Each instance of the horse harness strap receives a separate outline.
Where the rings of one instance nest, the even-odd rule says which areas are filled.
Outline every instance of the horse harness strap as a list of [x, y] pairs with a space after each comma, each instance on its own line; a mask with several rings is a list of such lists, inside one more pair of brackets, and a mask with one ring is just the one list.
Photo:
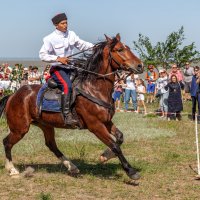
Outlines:
[[108, 109], [114, 111], [114, 109], [115, 109], [113, 104], [108, 103], [102, 100], [96, 98], [87, 93], [82, 90], [78, 88], [76, 88], [76, 92], [89, 100], [95, 103]]

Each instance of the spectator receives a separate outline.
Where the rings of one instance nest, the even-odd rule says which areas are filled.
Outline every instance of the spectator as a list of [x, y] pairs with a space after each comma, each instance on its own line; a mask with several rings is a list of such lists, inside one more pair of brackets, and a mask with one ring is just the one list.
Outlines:
[[11, 84], [11, 82], [8, 77], [4, 77], [3, 80], [0, 81], [0, 88], [3, 88], [4, 90], [9, 89], [9, 88]]
[[154, 70], [155, 67], [153, 65], [149, 65], [148, 68], [146, 75], [146, 78], [145, 78], [147, 81], [147, 103], [152, 103], [154, 100], [155, 87], [155, 83], [157, 79], [157, 75], [155, 71]]
[[179, 70], [176, 64], [172, 64], [170, 73], [169, 74], [169, 79], [171, 79], [171, 76], [174, 75], [176, 76], [179, 82], [182, 81], [183, 81], [183, 76], [180, 70], [180, 68]]
[[133, 108], [135, 112], [137, 109], [137, 99], [136, 88], [135, 83], [134, 74], [127, 76], [125, 80], [125, 95], [124, 99], [125, 105], [125, 112], [129, 112], [128, 109], [128, 105], [130, 100], [130, 96], [131, 97], [133, 105]]
[[168, 105], [168, 120], [181, 120], [181, 114], [180, 114], [183, 109], [182, 98], [181, 93], [181, 89], [184, 89], [184, 85], [181, 81], [179, 82], [177, 77], [175, 76], [177, 75], [171, 75], [170, 82], [165, 86], [165, 90], [169, 90]]
[[139, 113], [140, 109], [140, 105], [142, 105], [144, 110], [144, 113], [146, 116], [147, 112], [145, 103], [144, 99], [145, 100], [144, 94], [146, 93], [146, 89], [144, 83], [145, 82], [141, 79], [139, 79], [138, 82], [137, 86], [137, 90], [136, 90], [138, 95], [137, 98], [138, 101], [137, 110], [136, 112]]
[[14, 91], [13, 92], [17, 90], [18, 88], [19, 90], [21, 79], [21, 71], [19, 69], [19, 64], [15, 64], [14, 68], [13, 68], [11, 73], [10, 76], [11, 83], [10, 90]]
[[29, 72], [28, 68], [25, 67], [23, 70], [22, 75], [21, 85], [19, 86], [28, 85], [28, 82]]
[[28, 80], [29, 84], [41, 84], [41, 76], [39, 72], [38, 71], [38, 67], [37, 66], [33, 66], [30, 73], [29, 72]]
[[2, 65], [4, 72], [4, 74], [7, 73], [8, 65], [9, 67], [8, 63], [3, 63]]
[[122, 86], [124, 85], [123, 80], [118, 80], [118, 77], [115, 77], [116, 81], [115, 80], [115, 85], [113, 97], [115, 104], [116, 111], [117, 110], [119, 111], [121, 107], [121, 97], [123, 90]]
[[34, 66], [30, 65], [28, 68], [29, 73], [31, 73], [32, 67]]
[[190, 92], [191, 88], [191, 84], [193, 75], [194, 75], [194, 71], [193, 67], [190, 66], [189, 62], [186, 62], [185, 69], [183, 70], [184, 80], [184, 86], [185, 84], [184, 91], [184, 100], [191, 100]]
[[192, 118], [193, 122], [195, 120], [196, 108], [196, 103], [198, 103], [198, 123], [200, 123], [200, 96], [199, 79], [200, 77], [198, 76], [200, 71], [199, 70], [200, 68], [197, 66], [195, 66], [194, 69], [194, 74], [192, 78], [191, 86], [191, 90], [190, 92], [192, 100]]
[[139, 80], [140, 79], [138, 74], [134, 74], [134, 80], [136, 87], [137, 87]]
[[157, 81], [156, 82], [156, 93], [159, 94], [160, 102], [159, 101], [160, 105], [160, 109], [162, 113], [162, 116], [160, 117], [167, 117], [168, 107], [168, 97], [169, 93], [168, 90], [165, 89], [165, 87], [168, 83], [168, 75], [165, 69], [160, 69], [159, 72], [159, 77]]
[[50, 71], [50, 65], [47, 65], [44, 70], [43, 73], [43, 78], [42, 76], [43, 80], [43, 83], [47, 82], [47, 80], [51, 77], [50, 73], [49, 69]]
[[4, 74], [3, 70], [0, 70], [0, 80], [3, 80], [4, 78]]
[[3, 96], [4, 94], [4, 90], [1, 86], [0, 88], [0, 100]]
[[3, 64], [4, 68], [4, 78], [5, 80], [9, 80], [11, 75], [12, 69], [9, 65], [10, 64], [7, 63]]

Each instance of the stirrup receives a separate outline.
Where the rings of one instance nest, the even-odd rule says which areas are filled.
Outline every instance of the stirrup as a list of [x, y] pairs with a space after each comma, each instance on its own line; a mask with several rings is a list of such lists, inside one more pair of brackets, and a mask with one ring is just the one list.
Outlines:
[[65, 117], [64, 115], [64, 119], [65, 125], [78, 125], [79, 122], [75, 119], [73, 117], [71, 113], [68, 113]]

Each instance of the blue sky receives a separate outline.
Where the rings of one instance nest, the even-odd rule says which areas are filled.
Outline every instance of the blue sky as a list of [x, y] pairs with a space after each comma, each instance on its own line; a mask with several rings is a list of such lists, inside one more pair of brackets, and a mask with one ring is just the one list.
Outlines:
[[113, 36], [120, 32], [122, 42], [133, 48], [133, 40], [138, 40], [139, 33], [149, 37], [154, 44], [159, 41], [164, 41], [169, 33], [179, 30], [181, 26], [184, 26], [186, 40], [183, 44], [187, 45], [194, 41], [197, 47], [200, 52], [200, 29], [199, 25], [200, 19], [200, 1], [198, 0], [131, 0], [33, 0], [0, 0], [0, 26], [0, 57], [9, 58], [26, 58], [24, 57], [38, 58], [38, 53], [41, 46], [43, 37], [55, 30], [51, 22], [51, 18], [56, 14], [62, 12], [66, 12], [68, 16], [69, 29], [75, 31], [78, 36], [87, 41], [94, 43], [104, 39], [104, 35]]

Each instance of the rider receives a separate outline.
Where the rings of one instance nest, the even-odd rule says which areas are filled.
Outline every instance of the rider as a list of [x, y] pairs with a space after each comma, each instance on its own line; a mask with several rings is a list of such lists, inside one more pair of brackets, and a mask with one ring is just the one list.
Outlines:
[[72, 31], [68, 30], [67, 17], [65, 13], [60, 13], [52, 18], [53, 25], [56, 27], [55, 31], [50, 34], [43, 39], [43, 45], [40, 50], [39, 54], [40, 60], [47, 62], [52, 63], [51, 70], [50, 68], [50, 73], [53, 79], [58, 85], [58, 86], [62, 91], [62, 111], [64, 118], [65, 124], [67, 125], [78, 124], [77, 120], [73, 118], [73, 116], [70, 110], [70, 100], [72, 89], [72, 84], [70, 80], [70, 74], [71, 70], [70, 68], [68, 56], [72, 55], [74, 48], [81, 50], [85, 50], [93, 47], [93, 44], [82, 40]]

